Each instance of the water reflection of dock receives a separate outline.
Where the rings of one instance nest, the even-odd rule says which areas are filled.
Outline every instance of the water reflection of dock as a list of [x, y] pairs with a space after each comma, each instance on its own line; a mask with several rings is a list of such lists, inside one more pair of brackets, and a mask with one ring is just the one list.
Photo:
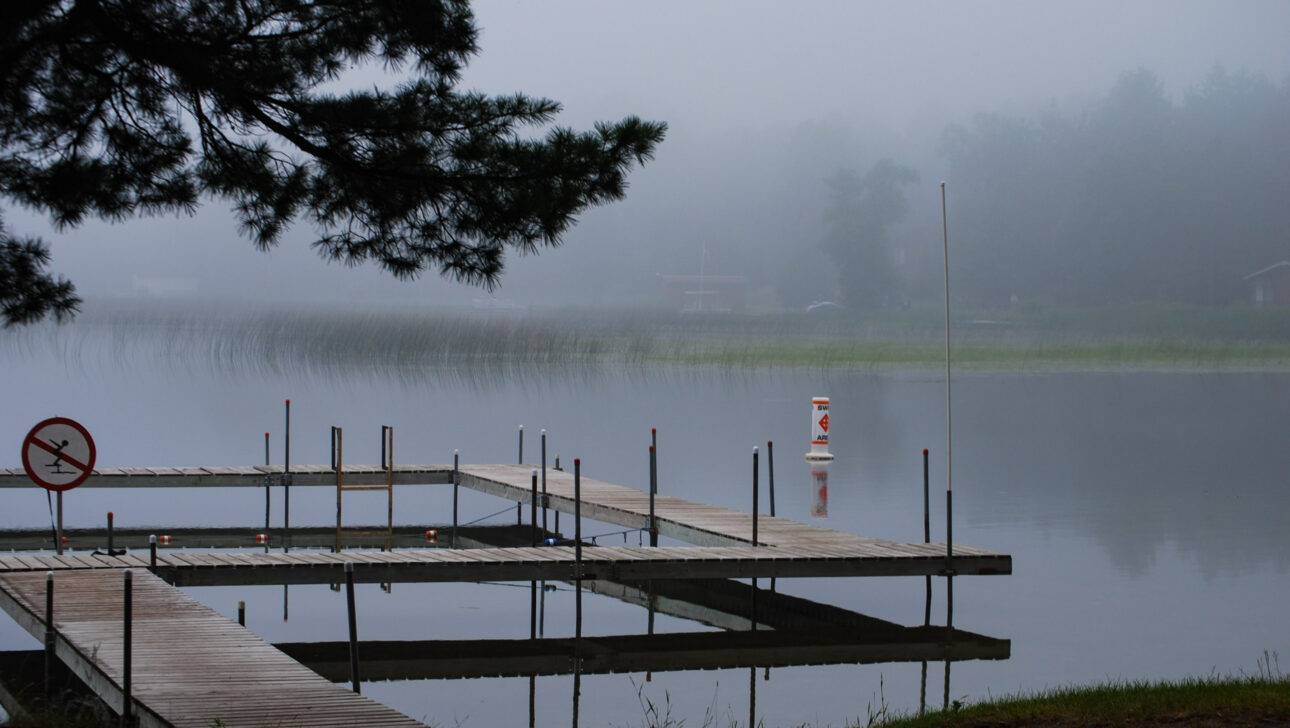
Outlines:
[[[748, 631], [699, 632], [602, 636], [591, 638], [555, 638], [500, 640], [455, 640], [361, 643], [364, 680], [414, 680], [565, 675], [574, 672], [574, 659], [581, 660], [581, 674], [776, 667], [907, 662], [933, 662], [1009, 658], [1010, 642], [958, 630], [948, 639], [945, 627], [902, 627], [891, 624], [892, 630], [814, 632]], [[345, 642], [277, 644], [277, 648], [333, 682], [350, 681], [349, 644]]]

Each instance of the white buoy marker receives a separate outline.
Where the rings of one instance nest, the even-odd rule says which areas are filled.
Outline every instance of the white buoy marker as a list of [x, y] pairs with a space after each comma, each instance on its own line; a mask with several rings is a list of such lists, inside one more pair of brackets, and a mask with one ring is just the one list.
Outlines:
[[812, 435], [811, 449], [804, 457], [809, 461], [826, 461], [833, 460], [834, 456], [828, 451], [830, 425], [829, 418], [829, 397], [812, 397], [811, 413]]

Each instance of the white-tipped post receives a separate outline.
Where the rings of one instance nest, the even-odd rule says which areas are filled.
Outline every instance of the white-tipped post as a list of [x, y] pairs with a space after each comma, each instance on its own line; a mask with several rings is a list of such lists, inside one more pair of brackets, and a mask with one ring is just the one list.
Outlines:
[[808, 461], [826, 461], [833, 460], [834, 456], [828, 451], [830, 425], [829, 418], [829, 397], [812, 397], [811, 414], [812, 440], [811, 449], [805, 456]]

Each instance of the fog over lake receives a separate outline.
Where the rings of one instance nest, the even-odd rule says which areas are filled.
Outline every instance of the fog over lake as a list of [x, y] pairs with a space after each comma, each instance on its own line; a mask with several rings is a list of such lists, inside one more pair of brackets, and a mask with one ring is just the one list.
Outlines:
[[[299, 464], [327, 462], [329, 426], [346, 427], [346, 462], [376, 462], [380, 424], [395, 427], [397, 462], [447, 463], [458, 448], [465, 462], [514, 462], [517, 426], [525, 425], [531, 449], [540, 428], [566, 463], [578, 456], [588, 477], [644, 487], [650, 427], [659, 430], [661, 493], [748, 510], [751, 448], [775, 441], [778, 515], [848, 532], [900, 541], [921, 541], [921, 450], [931, 448], [933, 540], [944, 538], [944, 379], [933, 372], [871, 374], [832, 370], [598, 365], [545, 366], [531, 373], [424, 368], [416, 377], [336, 370], [323, 352], [288, 371], [273, 371], [251, 358], [213, 358], [172, 346], [173, 333], [146, 327], [91, 327], [87, 321], [38, 338], [24, 332], [0, 349], [7, 380], [41, 396], [21, 397], [7, 411], [0, 437], [18, 443], [29, 425], [52, 414], [75, 417], [95, 433], [101, 466], [254, 464], [263, 458], [263, 432], [272, 431], [278, 463], [284, 397], [293, 402], [292, 459]], [[1278, 444], [1290, 435], [1286, 374], [963, 374], [955, 376], [955, 541], [1013, 554], [1012, 576], [956, 578], [954, 624], [961, 629], [1012, 641], [1009, 660], [955, 662], [949, 688], [954, 701], [1105, 679], [1149, 679], [1254, 672], [1264, 650], [1287, 651], [1282, 619], [1290, 545], [1280, 514], [1288, 504]], [[373, 585], [359, 589], [360, 635], [365, 639], [526, 638], [528, 590], [500, 585], [398, 585], [387, 595]], [[843, 724], [878, 695], [895, 709], [918, 709], [921, 667], [916, 663], [776, 668], [757, 682], [757, 710], [768, 725]], [[257, 490], [117, 491], [82, 488], [66, 496], [68, 526], [94, 526], [113, 509], [118, 527], [224, 525], [258, 529], [264, 504]], [[638, 687], [654, 701], [671, 700], [678, 715], [747, 715], [747, 669], [696, 672], [584, 676], [581, 720], [622, 725], [639, 720]], [[370, 683], [365, 692], [417, 718], [481, 725], [524, 720], [529, 682], [522, 678]], [[237, 601], [247, 600], [250, 627], [273, 642], [343, 639], [344, 599], [323, 587], [290, 587], [290, 620], [282, 620], [283, 589], [275, 587], [188, 588], [189, 593], [231, 617]], [[922, 624], [924, 593], [921, 578], [778, 580], [778, 590], [906, 625]], [[808, 405], [813, 395], [831, 396], [832, 465], [824, 516], [807, 467]], [[397, 488], [396, 523], [428, 527], [452, 520], [448, 487]], [[588, 597], [584, 635], [642, 634], [646, 612], [606, 597]], [[4, 527], [40, 528], [49, 521], [43, 490], [5, 491]], [[539, 725], [569, 722], [571, 677], [538, 677]], [[327, 488], [295, 488], [292, 525], [328, 525], [334, 518], [334, 498]], [[546, 636], [573, 634], [572, 595], [565, 586], [544, 596]], [[463, 522], [507, 507], [482, 494], [463, 498]], [[346, 505], [347, 519], [381, 521], [385, 500]], [[36, 643], [8, 621], [0, 629], [5, 648], [34, 649]], [[940, 705], [944, 668], [936, 662], [925, 690], [929, 706]], [[658, 632], [710, 629], [690, 621], [659, 616]], [[933, 624], [944, 622], [944, 584], [933, 584]], [[590, 534], [619, 530], [588, 525]]]

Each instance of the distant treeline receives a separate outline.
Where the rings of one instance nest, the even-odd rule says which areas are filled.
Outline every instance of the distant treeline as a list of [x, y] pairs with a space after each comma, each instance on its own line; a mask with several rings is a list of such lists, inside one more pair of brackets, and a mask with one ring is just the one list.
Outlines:
[[[1278, 85], [1262, 76], [1215, 67], [1204, 81], [1186, 91], [1177, 103], [1168, 97], [1158, 76], [1144, 69], [1124, 74], [1100, 102], [1076, 117], [1050, 111], [1026, 118], [981, 113], [970, 124], [950, 126], [943, 135], [941, 152], [949, 159], [951, 260], [955, 294], [972, 305], [1006, 305], [1013, 301], [1063, 305], [1099, 305], [1149, 301], [1220, 305], [1251, 299], [1247, 275], [1290, 256], [1290, 79]], [[929, 278], [934, 256], [924, 255], [913, 282], [920, 293], [919, 278]]]

